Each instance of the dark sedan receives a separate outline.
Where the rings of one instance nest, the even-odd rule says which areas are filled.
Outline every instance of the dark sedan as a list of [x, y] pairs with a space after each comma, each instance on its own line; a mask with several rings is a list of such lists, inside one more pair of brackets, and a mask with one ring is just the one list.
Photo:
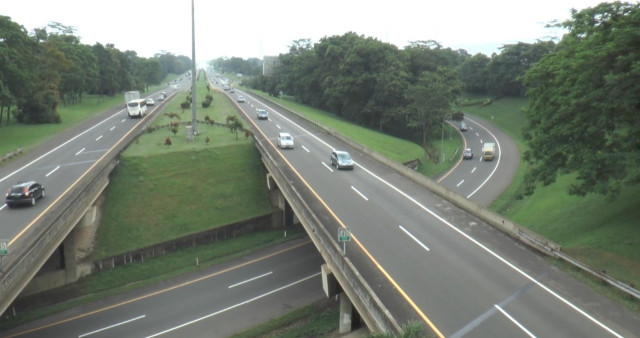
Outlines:
[[12, 207], [19, 204], [26, 204], [35, 205], [38, 198], [45, 198], [45, 190], [44, 186], [34, 181], [27, 181], [25, 182], [19, 182], [8, 189], [6, 195], [6, 203], [8, 207]]

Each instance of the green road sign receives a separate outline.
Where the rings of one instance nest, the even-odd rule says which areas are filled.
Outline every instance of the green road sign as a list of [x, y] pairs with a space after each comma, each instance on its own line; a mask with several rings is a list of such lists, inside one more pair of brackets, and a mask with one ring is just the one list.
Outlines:
[[350, 230], [349, 228], [339, 228], [338, 231], [339, 229], [338, 233], [339, 241], [342, 242], [351, 241]]
[[4, 240], [0, 240], [0, 255], [7, 255], [8, 253], [8, 241]]

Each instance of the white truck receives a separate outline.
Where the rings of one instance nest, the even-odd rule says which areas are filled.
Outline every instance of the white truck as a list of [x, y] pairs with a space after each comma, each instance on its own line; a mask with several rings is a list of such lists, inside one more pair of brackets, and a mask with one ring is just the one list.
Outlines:
[[126, 106], [128, 113], [129, 118], [137, 117], [143, 117], [146, 112], [146, 101], [140, 98], [140, 94], [139, 91], [129, 91], [125, 93], [125, 100]]
[[140, 92], [138, 91], [129, 91], [124, 93], [125, 100], [125, 104], [126, 104], [134, 100], [140, 99]]
[[491, 142], [489, 143], [484, 143], [483, 147], [482, 148], [482, 157], [483, 161], [490, 161], [494, 159], [495, 155], [495, 143]]

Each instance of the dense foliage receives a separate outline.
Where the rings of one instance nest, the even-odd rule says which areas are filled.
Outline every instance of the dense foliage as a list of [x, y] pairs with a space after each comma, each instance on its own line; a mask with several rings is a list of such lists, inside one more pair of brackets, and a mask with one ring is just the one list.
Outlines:
[[522, 94], [523, 88], [520, 79], [527, 69], [554, 46], [553, 42], [524, 43], [503, 46], [501, 54], [495, 54], [490, 57], [480, 54], [472, 56], [464, 50], [454, 50], [443, 47], [435, 41], [415, 41], [402, 50], [393, 45], [350, 32], [340, 36], [325, 37], [315, 44], [306, 39], [293, 41], [288, 54], [279, 55], [280, 64], [271, 77], [259, 76], [245, 82], [248, 86], [265, 91], [276, 97], [281, 92], [305, 104], [325, 110], [361, 125], [415, 141], [428, 148], [430, 142], [440, 138], [443, 120], [451, 118], [460, 120], [461, 114], [455, 110], [454, 101], [463, 90], [480, 95], [499, 97]]
[[82, 44], [72, 28], [56, 23], [51, 23], [47, 27], [35, 29], [32, 33], [28, 33], [23, 27], [6, 16], [0, 16], [0, 124], [10, 122], [12, 114], [20, 123], [61, 123], [57, 108], [59, 104], [68, 105], [81, 101], [84, 93], [112, 96], [127, 90], [147, 90], [149, 85], [158, 84], [169, 73], [179, 74], [189, 70], [191, 62], [189, 58], [170, 54], [159, 54], [149, 59], [140, 57], [133, 51], [122, 52], [110, 44], [104, 45], [97, 43], [92, 46]]
[[583, 195], [591, 192], [614, 196], [618, 194], [623, 186], [640, 182], [640, 4], [614, 2], [601, 4], [578, 12], [573, 10], [572, 19], [562, 24], [570, 31], [558, 45], [554, 53], [545, 56], [527, 72], [524, 83], [531, 101], [528, 124], [523, 133], [531, 148], [525, 155], [532, 165], [526, 177], [528, 193], [533, 192], [537, 183], [552, 184], [560, 174], [575, 173], [577, 181], [570, 189], [570, 194]]

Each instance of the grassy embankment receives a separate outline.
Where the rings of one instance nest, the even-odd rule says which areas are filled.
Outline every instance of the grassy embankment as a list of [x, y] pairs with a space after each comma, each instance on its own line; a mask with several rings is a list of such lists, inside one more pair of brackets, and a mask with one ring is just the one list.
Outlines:
[[[625, 188], [620, 196], [614, 201], [602, 196], [591, 194], [584, 197], [571, 196], [567, 194], [567, 190], [574, 176], [567, 175], [560, 177], [556, 183], [546, 187], [540, 186], [533, 195], [520, 199], [522, 179], [526, 169], [526, 163], [522, 162], [513, 183], [492, 206], [494, 210], [562, 245], [565, 252], [598, 270], [606, 270], [607, 274], [623, 282], [640, 285], [640, 233], [638, 229], [638, 219], [640, 219], [640, 186]], [[467, 112], [493, 122], [508, 133], [517, 143], [521, 151], [528, 149], [521, 136], [521, 131], [526, 121], [526, 117], [521, 108], [527, 104], [527, 100], [522, 98], [508, 98], [495, 101], [487, 107], [470, 107], [463, 109]], [[612, 292], [611, 288], [601, 287], [598, 282], [592, 284], [606, 293]], [[626, 302], [632, 309], [639, 310], [637, 302]]]

